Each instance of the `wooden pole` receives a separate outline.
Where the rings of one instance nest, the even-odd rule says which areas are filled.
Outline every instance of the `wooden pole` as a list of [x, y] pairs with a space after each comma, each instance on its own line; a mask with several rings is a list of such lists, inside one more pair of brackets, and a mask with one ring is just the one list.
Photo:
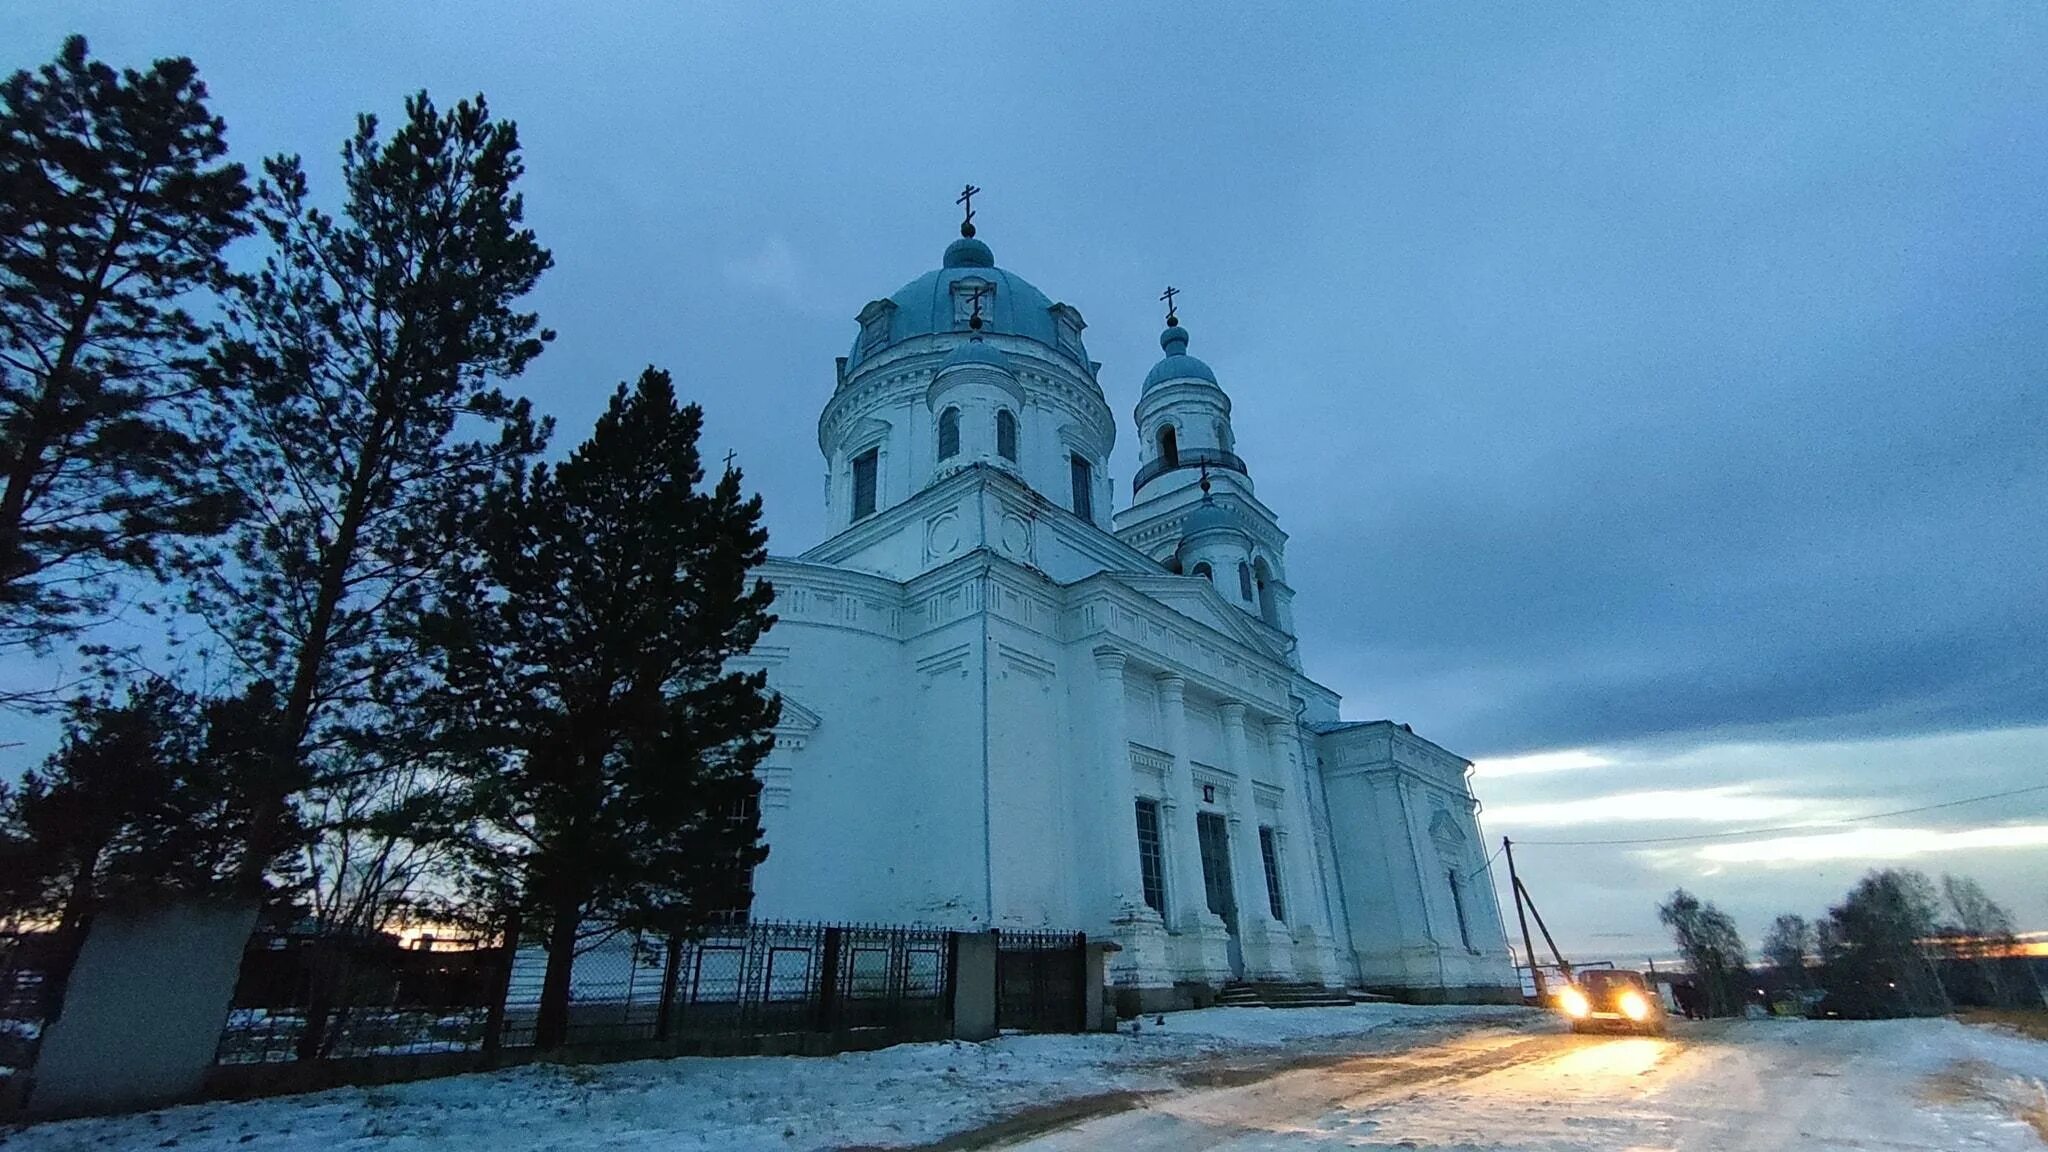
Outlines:
[[1533, 949], [1533, 943], [1529, 931], [1523, 898], [1523, 889], [1516, 870], [1510, 839], [1503, 837], [1503, 849], [1510, 872], [1511, 886], [1517, 909], [1518, 920], [1534, 985], [1536, 999], [1540, 1005], [1546, 997], [1545, 981]]

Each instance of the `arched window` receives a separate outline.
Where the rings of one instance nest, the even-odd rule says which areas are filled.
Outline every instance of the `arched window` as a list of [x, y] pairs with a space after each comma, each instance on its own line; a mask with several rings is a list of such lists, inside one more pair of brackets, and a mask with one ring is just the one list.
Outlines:
[[1255, 561], [1253, 575], [1260, 615], [1265, 622], [1276, 627], [1280, 625], [1277, 597], [1273, 587], [1274, 581], [1272, 571], [1265, 558], [1261, 557]]
[[1228, 423], [1219, 417], [1214, 423], [1216, 442], [1221, 449], [1227, 452], [1234, 449], [1233, 438]]
[[1241, 599], [1249, 603], [1254, 601], [1253, 576], [1251, 566], [1245, 562], [1240, 562], [1238, 569]]
[[1199, 562], [1194, 565], [1190, 574], [1206, 580], [1213, 580], [1213, 570], [1207, 562]]
[[1006, 409], [999, 409], [996, 418], [996, 433], [997, 453], [1004, 459], [1014, 462], [1018, 460], [1017, 433], [1017, 419]]
[[1176, 428], [1169, 423], [1162, 426], [1159, 432], [1159, 456], [1165, 463], [1165, 468], [1169, 470], [1176, 469], [1179, 465]]
[[959, 433], [960, 415], [958, 408], [949, 407], [940, 414], [937, 435], [937, 457], [943, 461], [957, 455], [960, 449], [960, 437]]

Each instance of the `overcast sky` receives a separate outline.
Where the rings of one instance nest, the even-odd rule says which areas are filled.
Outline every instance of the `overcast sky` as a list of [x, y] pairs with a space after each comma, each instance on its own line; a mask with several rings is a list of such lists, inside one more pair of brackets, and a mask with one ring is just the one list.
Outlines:
[[[1735, 910], [1753, 943], [1775, 911], [1820, 912], [1867, 868], [1891, 862], [1977, 874], [2031, 926], [2048, 929], [2048, 793], [1809, 832], [1658, 845], [1544, 847], [1537, 842], [1672, 836], [1834, 821], [2048, 782], [2048, 469], [2048, 10], [2039, 5], [1340, 5], [983, 3], [736, 5], [131, 3], [14, 5], [0, 41], [0, 69], [40, 63], [74, 30], [111, 63], [193, 56], [243, 161], [295, 150], [331, 196], [338, 148], [360, 110], [391, 116], [421, 86], [445, 103], [480, 90], [522, 130], [529, 218], [558, 261], [533, 301], [561, 337], [518, 383], [574, 442], [616, 382], [655, 362], [708, 409], [708, 446], [733, 449], [766, 498], [775, 551], [801, 551], [823, 527], [815, 422], [861, 306], [937, 264], [964, 180], [983, 186], [978, 222], [999, 263], [1081, 310], [1122, 435], [1114, 467], [1125, 500], [1135, 457], [1128, 418], [1156, 349], [1161, 286], [1180, 286], [1182, 320], [1234, 399], [1239, 451], [1286, 530], [1306, 666], [1360, 718], [1391, 717], [1476, 760], [1486, 831], [1530, 842], [1517, 858], [1565, 943], [1627, 957], [1664, 949], [1653, 902], [1677, 883]], [[12, 721], [26, 755], [48, 737]]]

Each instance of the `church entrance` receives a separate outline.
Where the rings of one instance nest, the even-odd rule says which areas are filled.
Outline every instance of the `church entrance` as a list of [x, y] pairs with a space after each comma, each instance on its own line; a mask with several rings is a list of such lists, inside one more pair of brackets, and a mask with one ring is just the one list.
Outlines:
[[1243, 962], [1238, 930], [1238, 920], [1233, 888], [1228, 829], [1225, 818], [1219, 814], [1204, 812], [1197, 815], [1197, 829], [1205, 892], [1208, 910], [1223, 919], [1229, 934], [1229, 961], [1233, 977], [1241, 979], [1243, 975]]

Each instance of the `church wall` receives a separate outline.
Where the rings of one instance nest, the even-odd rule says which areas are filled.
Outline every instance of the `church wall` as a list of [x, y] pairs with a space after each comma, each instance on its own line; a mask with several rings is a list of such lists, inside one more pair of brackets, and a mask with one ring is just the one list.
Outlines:
[[983, 618], [972, 612], [907, 641], [905, 699], [894, 722], [906, 747], [892, 762], [871, 756], [872, 769], [894, 796], [887, 832], [893, 863], [892, 887], [901, 903], [893, 918], [952, 927], [980, 927], [989, 924], [992, 894], [989, 766], [985, 758], [984, 701], [990, 676]]
[[1082, 766], [1092, 717], [1070, 698], [1092, 684], [1093, 666], [1083, 677], [1068, 666], [1053, 638], [992, 614], [988, 625], [991, 676], [989, 752], [991, 839], [998, 926], [1085, 928], [1078, 892], [1083, 876], [1098, 877], [1099, 852], [1079, 836]]
[[[878, 918], [892, 914], [897, 900], [889, 875], [894, 843], [890, 830], [902, 798], [898, 789], [875, 786], [872, 766], [878, 749], [900, 747], [897, 688], [904, 676], [900, 645], [890, 638], [843, 627], [824, 626], [785, 618], [769, 634], [787, 656], [769, 667], [770, 685], [821, 718], [817, 728], [805, 736], [801, 750], [778, 749], [767, 761], [787, 795], [764, 798], [763, 818], [771, 854], [756, 871], [755, 915], [764, 918], [827, 919]], [[870, 674], [848, 675], [850, 669], [868, 669]]]

